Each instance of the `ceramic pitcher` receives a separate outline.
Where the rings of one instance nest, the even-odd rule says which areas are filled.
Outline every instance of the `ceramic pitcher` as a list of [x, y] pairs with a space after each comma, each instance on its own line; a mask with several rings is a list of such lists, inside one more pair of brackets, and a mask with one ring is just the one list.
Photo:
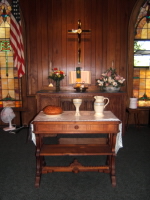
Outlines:
[[[105, 97], [101, 96], [94, 96], [95, 102], [94, 101], [94, 106], [95, 116], [101, 116], [105, 115], [103, 114], [104, 108], [108, 105], [109, 101], [109, 99]], [[107, 100], [106, 102], [104, 101]]]

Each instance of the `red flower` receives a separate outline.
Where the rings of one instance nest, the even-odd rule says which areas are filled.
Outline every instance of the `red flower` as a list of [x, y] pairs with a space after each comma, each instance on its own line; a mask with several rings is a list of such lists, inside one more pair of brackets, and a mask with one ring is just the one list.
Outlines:
[[52, 69], [55, 71], [56, 71], [59, 69], [57, 68]]

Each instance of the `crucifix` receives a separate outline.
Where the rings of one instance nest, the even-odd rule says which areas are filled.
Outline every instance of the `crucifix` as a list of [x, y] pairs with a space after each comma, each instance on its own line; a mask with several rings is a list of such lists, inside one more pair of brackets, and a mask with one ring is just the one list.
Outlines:
[[91, 32], [91, 30], [82, 30], [81, 27], [81, 20], [78, 20], [78, 29], [76, 29], [68, 30], [68, 34], [69, 33], [77, 34], [78, 36], [78, 64], [82, 63], [81, 62], [81, 33], [84, 32]]

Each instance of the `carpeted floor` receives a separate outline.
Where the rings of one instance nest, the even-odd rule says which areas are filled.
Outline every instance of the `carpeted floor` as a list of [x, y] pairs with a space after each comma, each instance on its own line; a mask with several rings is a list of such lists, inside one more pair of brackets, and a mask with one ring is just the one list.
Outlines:
[[[30, 141], [26, 143], [28, 129], [23, 129], [17, 134], [11, 134], [0, 129], [0, 200], [149, 200], [150, 198], [150, 127], [142, 127], [138, 130], [131, 125], [123, 138], [123, 148], [119, 150], [116, 159], [116, 169], [117, 185], [114, 189], [111, 185], [109, 174], [94, 172], [81, 172], [77, 174], [71, 173], [51, 173], [42, 175], [40, 187], [39, 189], [34, 187], [35, 175], [35, 145]], [[52, 158], [48, 158], [51, 163], [59, 162], [64, 165], [65, 164], [72, 161], [71, 157], [59, 158], [54, 157]], [[80, 157], [80, 162], [90, 163], [99, 162], [100, 157]]]

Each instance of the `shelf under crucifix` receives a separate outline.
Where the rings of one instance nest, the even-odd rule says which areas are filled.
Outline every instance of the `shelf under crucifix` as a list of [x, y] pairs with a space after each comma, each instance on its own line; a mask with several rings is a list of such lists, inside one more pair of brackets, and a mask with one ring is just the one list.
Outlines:
[[82, 30], [81, 27], [81, 20], [78, 20], [78, 29], [76, 29], [68, 30], [68, 34], [69, 33], [77, 34], [78, 36], [78, 64], [82, 63], [81, 62], [81, 34], [84, 32], [91, 32], [91, 30]]

